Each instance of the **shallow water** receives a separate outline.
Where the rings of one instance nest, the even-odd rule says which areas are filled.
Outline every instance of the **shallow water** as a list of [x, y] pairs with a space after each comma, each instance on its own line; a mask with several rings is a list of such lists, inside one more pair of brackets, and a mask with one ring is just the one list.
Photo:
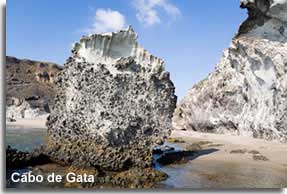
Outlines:
[[256, 165], [238, 165], [229, 163], [215, 162], [207, 162], [189, 161], [189, 163], [182, 165], [172, 165], [166, 166], [161, 168], [161, 170], [167, 173], [170, 177], [165, 181], [158, 185], [162, 187], [173, 188], [239, 188], [283, 188], [287, 186], [287, 169], [285, 172], [254, 166]]
[[6, 131], [6, 145], [10, 145], [12, 147], [22, 151], [31, 151], [42, 144], [43, 144], [46, 133], [46, 130], [42, 129], [31, 129], [19, 128], [15, 129], [11, 128], [7, 128]]
[[[161, 166], [157, 162], [155, 168], [168, 174], [169, 178], [156, 186], [158, 188], [175, 188], [179, 189], [188, 188], [263, 188], [280, 188], [287, 187], [287, 169], [284, 171], [280, 171], [261, 167], [254, 165], [239, 164], [218, 162], [214, 161], [210, 162], [200, 162], [196, 160], [191, 160], [184, 164], [174, 164], [165, 166]], [[6, 144], [21, 150], [30, 151], [42, 144], [44, 142], [46, 131], [42, 129], [6, 129]], [[58, 186], [44, 183], [32, 186], [30, 185], [18, 184], [14, 186], [17, 188], [44, 188], [42, 187], [51, 188], [60, 187]], [[174, 150], [181, 150], [180, 144], [166, 144], [176, 149]]]

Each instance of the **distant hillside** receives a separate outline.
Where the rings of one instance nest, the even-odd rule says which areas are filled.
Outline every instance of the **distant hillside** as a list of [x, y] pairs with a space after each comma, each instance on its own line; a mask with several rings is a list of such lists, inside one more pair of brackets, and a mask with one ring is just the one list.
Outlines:
[[45, 62], [29, 60], [25, 59], [18, 59], [14, 57], [6, 56], [6, 101], [7, 105], [12, 105], [14, 100], [10, 100], [16, 98], [20, 100], [25, 100], [34, 108], [39, 108], [48, 112], [54, 103], [54, 97], [55, 93], [54, 88], [54, 81], [56, 74], [63, 68], [58, 65], [54, 63]]

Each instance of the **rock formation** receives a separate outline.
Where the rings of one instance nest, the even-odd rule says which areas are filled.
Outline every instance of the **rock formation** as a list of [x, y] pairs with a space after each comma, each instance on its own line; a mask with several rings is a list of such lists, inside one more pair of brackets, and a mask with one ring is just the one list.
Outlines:
[[172, 116], [176, 103], [173, 84], [170, 80], [168, 72], [164, 70], [164, 61], [150, 54], [137, 43], [137, 36], [130, 26], [127, 30], [106, 34], [97, 34], [82, 37], [79, 42], [75, 44], [72, 53], [56, 80], [57, 94], [55, 100], [55, 108], [48, 118], [47, 124], [48, 130], [47, 153], [54, 160], [78, 166], [96, 167], [106, 170], [118, 171], [132, 167], [147, 167], [152, 165], [152, 148], [157, 143], [162, 143], [163, 139], [170, 133]]
[[248, 136], [270, 140], [275, 140], [283, 142], [287, 142], [287, 13], [287, 1], [283, 0], [241, 0], [241, 8], [247, 8], [249, 17], [240, 27], [239, 31], [232, 41], [231, 45], [224, 53], [214, 72], [210, 74], [207, 78], [194, 86], [180, 103], [174, 114], [173, 124], [176, 129], [181, 129], [207, 132], [214, 133], [227, 133]]
[[6, 59], [6, 104], [8, 107], [12, 105], [16, 98], [20, 102], [26, 101], [32, 109], [39, 109], [44, 112], [49, 112], [52, 107], [54, 103], [54, 97], [55, 93], [54, 84], [54, 79], [58, 73], [62, 68], [56, 64], [52, 63], [43, 62], [24, 59], [19, 59], [12, 57], [7, 56]]
[[19, 98], [10, 98], [8, 102], [9, 102], [9, 106], [6, 106], [6, 119], [9, 120], [14, 120], [24, 118], [34, 118], [41, 115], [47, 113], [43, 111], [42, 111], [38, 108], [32, 108], [30, 104], [27, 101], [18, 99]]
[[34, 166], [44, 164], [51, 162], [47, 156], [43, 155], [40, 149], [36, 149], [32, 152], [31, 153], [18, 150], [8, 145], [6, 148], [6, 171], [18, 169], [25, 168], [32, 166]]

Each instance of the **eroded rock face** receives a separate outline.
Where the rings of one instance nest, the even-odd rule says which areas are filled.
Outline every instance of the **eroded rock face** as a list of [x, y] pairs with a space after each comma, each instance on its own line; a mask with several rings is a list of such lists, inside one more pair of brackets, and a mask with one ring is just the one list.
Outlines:
[[209, 75], [206, 79], [195, 85], [181, 102], [175, 112], [173, 123], [174, 127], [178, 129], [190, 129], [195, 131], [199, 131], [215, 133], [228, 133], [249, 136], [271, 140], [277, 140], [283, 142], [287, 142], [287, 22], [287, 1], [264, 0], [242, 0], [241, 7], [249, 9], [249, 17], [241, 26], [239, 32], [233, 40], [230, 46], [224, 53], [214, 72]]
[[78, 166], [92, 166], [101, 168], [105, 170], [120, 170], [132, 167], [147, 167], [152, 165], [152, 150], [154, 145], [161, 142], [170, 133], [172, 116], [176, 102], [176, 97], [174, 93], [174, 87], [169, 77], [169, 73], [164, 70], [164, 61], [151, 55], [137, 44], [137, 35], [129, 28], [120, 32], [109, 34], [98, 34], [83, 38], [77, 43], [72, 51], [72, 55], [67, 61], [64, 68], [56, 79], [57, 94], [55, 100], [55, 109], [47, 120], [48, 133], [47, 152], [53, 159]]
[[13, 98], [7, 98], [6, 103], [7, 101], [6, 112], [6, 119], [8, 120], [13, 119], [17, 120], [18, 119], [27, 118], [29, 119], [37, 117], [41, 115], [46, 114], [46, 112], [42, 111], [38, 108], [33, 108], [27, 101], [12, 97]]
[[19, 59], [14, 57], [6, 56], [6, 70], [5, 74], [6, 78], [6, 105], [9, 106], [14, 104], [11, 104], [11, 99], [19, 99], [21, 102], [24, 101], [28, 102], [32, 109], [39, 109], [43, 112], [49, 113], [52, 108], [53, 108], [54, 102], [55, 91], [54, 86], [54, 79], [59, 71], [61, 71], [62, 67], [54, 63], [46, 62], [24, 59]]

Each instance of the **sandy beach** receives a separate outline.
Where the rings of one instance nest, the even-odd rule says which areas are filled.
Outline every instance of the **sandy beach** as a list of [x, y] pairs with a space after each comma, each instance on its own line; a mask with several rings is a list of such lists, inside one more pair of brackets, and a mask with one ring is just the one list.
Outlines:
[[[171, 137], [184, 139], [183, 140], [187, 143], [185, 144], [203, 141], [209, 141], [210, 143], [205, 145], [205, 149], [210, 148], [214, 148], [218, 150], [209, 154], [203, 155], [195, 159], [194, 161], [199, 162], [222, 162], [254, 165], [259, 166], [278, 169], [279, 170], [283, 170], [287, 172], [287, 144], [286, 144], [259, 139], [256, 139], [248, 137], [226, 135], [216, 134], [201, 133], [190, 131], [180, 131], [176, 130], [172, 132]], [[267, 159], [266, 161], [262, 160], [258, 160], [254, 159], [253, 155], [258, 155], [266, 157]]]
[[10, 122], [6, 121], [6, 128], [11, 128], [15, 129], [19, 128], [32, 129], [46, 129], [46, 125], [45, 125], [47, 117], [49, 116], [49, 114], [45, 114], [32, 119], [18, 119], [14, 122]]
[[197, 156], [192, 158], [186, 163], [173, 164], [164, 166], [160, 169], [168, 174], [169, 178], [165, 181], [162, 184], [171, 188], [198, 188], [196, 189], [209, 188], [223, 189], [230, 188], [236, 189], [267, 188], [282, 188], [287, 186], [287, 157], [286, 152], [287, 148], [287, 144], [284, 144], [263, 140], [237, 136], [201, 133], [188, 131], [173, 131], [171, 137], [172, 138], [183, 140], [182, 143], [176, 143], [176, 146], [183, 148], [191, 144], [201, 144], [201, 150], [197, 151]]

